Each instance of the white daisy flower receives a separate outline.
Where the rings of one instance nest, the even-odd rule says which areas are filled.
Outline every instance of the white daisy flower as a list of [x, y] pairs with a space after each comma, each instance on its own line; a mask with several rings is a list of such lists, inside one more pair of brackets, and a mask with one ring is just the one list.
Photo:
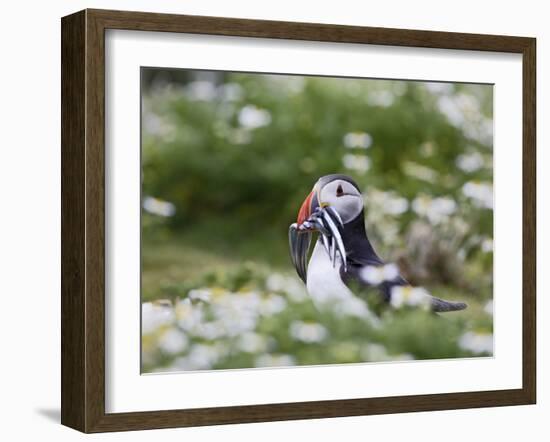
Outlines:
[[217, 95], [217, 91], [215, 85], [209, 81], [200, 80], [191, 82], [185, 87], [184, 92], [186, 96], [189, 100], [196, 101], [211, 101], [215, 99]]
[[142, 334], [148, 334], [153, 332], [162, 326], [171, 324], [175, 318], [174, 310], [170, 304], [146, 302], [142, 304]]
[[476, 152], [471, 152], [473, 153], [459, 155], [456, 160], [456, 164], [458, 168], [459, 168], [465, 172], [469, 173], [474, 172], [480, 169], [484, 166], [484, 158], [480, 153]]
[[314, 323], [310, 323], [299, 321], [293, 321], [290, 326], [290, 335], [295, 339], [307, 343], [315, 343], [323, 341], [328, 335], [328, 332], [326, 328], [320, 324]]
[[369, 92], [368, 98], [367, 100], [370, 105], [384, 107], [388, 107], [393, 104], [395, 99], [394, 95], [391, 91], [387, 90], [379, 90], [377, 91], [373, 91]]
[[204, 312], [202, 304], [194, 305], [191, 302], [189, 298], [180, 301], [176, 304], [175, 311], [176, 317], [178, 324], [184, 331], [193, 333], [192, 332], [197, 329], [203, 320]]
[[281, 312], [287, 307], [287, 303], [283, 297], [275, 294], [271, 294], [262, 299], [260, 307], [260, 312], [262, 316], [271, 316]]
[[493, 188], [492, 184], [480, 182], [472, 181], [465, 183], [462, 189], [463, 194], [468, 197], [471, 198], [476, 206], [483, 208], [493, 209]]
[[365, 266], [361, 271], [361, 277], [365, 280], [370, 284], [374, 285], [378, 285], [386, 281], [390, 281], [396, 278], [399, 274], [399, 270], [396, 264], [391, 263], [386, 265], [378, 266]]
[[484, 334], [483, 333], [467, 332], [461, 336], [458, 343], [461, 348], [476, 354], [488, 353], [491, 354], [493, 353], [493, 335], [488, 333]]
[[266, 126], [270, 124], [272, 119], [270, 112], [264, 109], [260, 109], [254, 105], [245, 105], [240, 111], [238, 117], [239, 124], [243, 127], [249, 129], [256, 129], [260, 127]]
[[248, 353], [253, 353], [266, 352], [268, 345], [268, 341], [266, 337], [254, 332], [246, 332], [240, 336], [236, 346], [242, 351]]
[[175, 360], [173, 364], [173, 370], [200, 370], [211, 369], [216, 362], [217, 362], [225, 355], [220, 346], [215, 345], [195, 344], [186, 356], [180, 357]]
[[370, 147], [372, 143], [372, 136], [365, 132], [351, 132], [344, 135], [343, 142], [345, 147], [353, 149], [358, 148], [366, 149]]
[[489, 300], [484, 307], [484, 311], [488, 314], [492, 316], [493, 315], [494, 305], [493, 300]]
[[428, 308], [431, 302], [429, 292], [425, 289], [420, 287], [404, 286], [396, 286], [392, 288], [391, 293], [390, 303], [392, 307], [399, 309], [405, 306]]
[[409, 204], [407, 198], [397, 197], [389, 198], [388, 197], [386, 206], [384, 208], [386, 213], [393, 215], [399, 215], [405, 213], [408, 209]]
[[160, 199], [148, 196], [144, 197], [142, 205], [144, 210], [154, 215], [165, 217], [170, 217], [174, 215], [176, 211], [175, 205], [169, 202], [160, 200]]
[[403, 164], [403, 169], [404, 173], [414, 178], [428, 182], [433, 183], [438, 179], [439, 175], [437, 171], [426, 166], [417, 163], [412, 161], [408, 161]]
[[356, 171], [360, 173], [366, 173], [370, 168], [371, 163], [369, 157], [365, 155], [347, 154], [342, 156], [342, 161], [345, 168]]
[[449, 197], [442, 197], [432, 198], [426, 195], [419, 195], [412, 201], [412, 208], [414, 212], [421, 216], [425, 217], [433, 224], [437, 224], [446, 219], [456, 211], [457, 205], [453, 199]]
[[493, 252], [494, 245], [493, 240], [494, 239], [488, 238], [484, 238], [481, 243], [481, 249], [484, 253], [488, 253]]
[[282, 275], [279, 273], [272, 273], [267, 277], [266, 282], [266, 288], [270, 291], [282, 291], [285, 289], [286, 283], [286, 278]]
[[159, 348], [165, 353], [170, 354], [175, 354], [183, 352], [187, 348], [189, 340], [185, 334], [181, 331], [175, 328], [171, 328], [166, 331], [159, 337], [158, 344]]
[[211, 291], [207, 289], [193, 289], [188, 292], [188, 295], [189, 299], [194, 300], [192, 301], [199, 300], [205, 302], [209, 302], [211, 297]]

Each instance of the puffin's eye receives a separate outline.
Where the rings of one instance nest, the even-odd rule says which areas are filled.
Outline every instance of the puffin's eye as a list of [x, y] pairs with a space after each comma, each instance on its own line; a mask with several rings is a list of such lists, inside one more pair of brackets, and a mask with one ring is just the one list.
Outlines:
[[338, 185], [336, 192], [336, 196], [339, 197], [341, 197], [342, 196], [344, 192], [343, 193], [343, 189], [341, 185]]

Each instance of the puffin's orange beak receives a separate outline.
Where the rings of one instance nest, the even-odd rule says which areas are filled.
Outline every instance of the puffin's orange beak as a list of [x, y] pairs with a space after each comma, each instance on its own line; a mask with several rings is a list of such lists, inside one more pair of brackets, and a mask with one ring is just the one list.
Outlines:
[[312, 201], [315, 195], [315, 191], [313, 190], [306, 198], [301, 206], [301, 207], [298, 214], [297, 221], [298, 226], [302, 225], [311, 215], [312, 209]]
[[338, 253], [340, 256], [342, 265], [347, 269], [346, 253], [342, 236], [343, 223], [341, 218], [334, 208], [326, 204], [320, 203], [319, 190], [319, 184], [317, 183], [301, 205], [297, 218], [297, 222], [289, 225], [289, 241], [290, 253], [292, 261], [300, 278], [306, 283], [307, 281], [308, 252], [314, 233], [318, 232], [321, 241], [334, 267], [336, 266]]
[[313, 225], [306, 228], [302, 226], [310, 217], [317, 203], [316, 189], [314, 187], [302, 204], [299, 211], [297, 219], [297, 223], [292, 224], [289, 228], [289, 241], [291, 258], [299, 276], [305, 283], [307, 275], [307, 264], [308, 252], [311, 242], [313, 234]]

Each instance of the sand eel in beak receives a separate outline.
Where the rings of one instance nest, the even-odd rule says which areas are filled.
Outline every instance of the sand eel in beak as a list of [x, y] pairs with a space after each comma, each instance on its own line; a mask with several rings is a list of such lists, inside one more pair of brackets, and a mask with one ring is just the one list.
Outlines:
[[[299, 210], [297, 221], [289, 227], [289, 238], [291, 257], [298, 274], [305, 284], [310, 295], [318, 299], [336, 296], [348, 297], [352, 292], [352, 287], [370, 288], [374, 287], [378, 289], [385, 302], [391, 302], [392, 289], [398, 286], [408, 287], [409, 283], [397, 273], [375, 285], [365, 277], [365, 268], [381, 268], [385, 264], [376, 253], [367, 236], [364, 221], [364, 207], [363, 198], [356, 183], [348, 176], [336, 174], [321, 177], [317, 182]], [[449, 301], [430, 296], [430, 304], [433, 311], [440, 312], [463, 310], [467, 307], [466, 303]], [[319, 235], [308, 263], [309, 248], [315, 233]]]

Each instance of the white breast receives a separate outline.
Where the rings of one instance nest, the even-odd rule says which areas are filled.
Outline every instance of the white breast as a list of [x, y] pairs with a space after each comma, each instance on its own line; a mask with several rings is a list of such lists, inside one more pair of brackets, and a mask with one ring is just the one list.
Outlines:
[[353, 294], [343, 282], [340, 276], [341, 259], [337, 255], [337, 261], [334, 267], [325, 249], [321, 242], [318, 240], [315, 246], [308, 266], [307, 277], [307, 290], [309, 294], [316, 303], [324, 303], [337, 300], [345, 300], [355, 296]]
[[350, 316], [355, 316], [361, 318], [370, 322], [373, 327], [379, 327], [380, 323], [378, 319], [369, 309], [367, 303], [363, 300], [355, 296], [347, 286], [343, 282], [340, 276], [341, 259], [338, 256], [336, 266], [333, 266], [325, 249], [319, 240], [315, 246], [313, 253], [309, 262], [307, 274], [307, 290], [315, 305], [319, 308], [330, 307], [333, 312]]

